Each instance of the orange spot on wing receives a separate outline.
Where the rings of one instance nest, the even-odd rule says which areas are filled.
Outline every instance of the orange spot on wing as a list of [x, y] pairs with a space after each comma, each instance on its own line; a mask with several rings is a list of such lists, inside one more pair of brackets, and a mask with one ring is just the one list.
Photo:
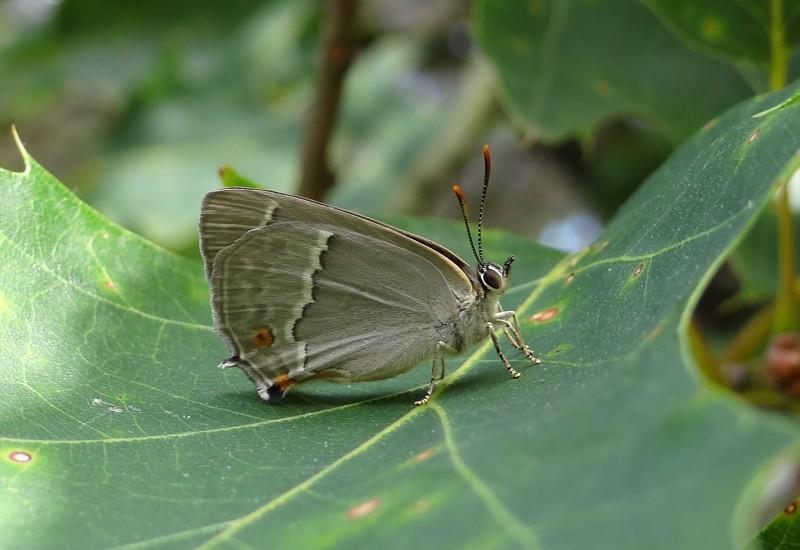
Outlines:
[[271, 346], [274, 342], [274, 338], [269, 328], [265, 326], [257, 329], [254, 333], [252, 339], [255, 346], [259, 348], [267, 348]]
[[290, 378], [285, 374], [281, 374], [276, 378], [275, 383], [282, 391], [286, 391], [289, 387], [298, 382]]

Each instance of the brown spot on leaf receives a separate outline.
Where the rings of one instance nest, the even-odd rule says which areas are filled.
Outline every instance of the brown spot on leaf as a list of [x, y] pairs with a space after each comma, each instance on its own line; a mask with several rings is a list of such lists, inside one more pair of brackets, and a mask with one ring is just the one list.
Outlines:
[[23, 451], [17, 450], [11, 452], [8, 456], [11, 461], [19, 463], [27, 463], [31, 462], [33, 457], [30, 453]]
[[611, 85], [607, 81], [603, 80], [597, 80], [593, 86], [594, 90], [598, 95], [602, 97], [606, 97], [610, 95], [611, 89]]
[[110, 291], [117, 292], [117, 288], [116, 284], [109, 278], [107, 277], [103, 279], [103, 284], [102, 282], [104, 288]]
[[760, 135], [760, 129], [756, 128], [750, 135], [747, 140], [747, 143], [750, 144], [754, 143], [754, 142]]
[[701, 27], [701, 31], [704, 37], [712, 40], [716, 39], [720, 37], [722, 33], [723, 27], [719, 19], [711, 17], [705, 19], [702, 23]]
[[347, 513], [347, 517], [352, 520], [359, 519], [364, 517], [374, 512], [381, 504], [380, 498], [376, 497], [363, 502], [351, 508]]
[[565, 281], [565, 285], [570, 285], [573, 281], [575, 277], [575, 273], [574, 272], [569, 274]]
[[269, 327], [265, 326], [257, 329], [254, 333], [252, 339], [255, 346], [259, 348], [268, 348], [274, 343], [274, 339]]
[[418, 463], [426, 460], [430, 458], [435, 454], [435, 450], [432, 448], [426, 450], [419, 453], [413, 457], [413, 461]]
[[787, 514], [793, 514], [797, 511], [797, 506], [796, 502], [793, 502], [786, 506], [785, 510], [783, 511]]
[[528, 4], [528, 10], [531, 15], [536, 16], [540, 16], [544, 14], [547, 7], [545, 3], [541, 0], [531, 0]]
[[421, 499], [414, 503], [414, 512], [420, 515], [426, 513], [432, 507], [429, 501]]
[[527, 318], [529, 321], [538, 322], [545, 322], [550, 320], [554, 318], [558, 315], [560, 311], [558, 307], [553, 307], [540, 311], [533, 315]]
[[639, 276], [642, 272], [644, 267], [644, 263], [639, 263], [634, 270], [631, 277], [635, 278]]
[[526, 35], [511, 35], [505, 39], [508, 46], [514, 53], [519, 54], [525, 54], [530, 46], [530, 41]]

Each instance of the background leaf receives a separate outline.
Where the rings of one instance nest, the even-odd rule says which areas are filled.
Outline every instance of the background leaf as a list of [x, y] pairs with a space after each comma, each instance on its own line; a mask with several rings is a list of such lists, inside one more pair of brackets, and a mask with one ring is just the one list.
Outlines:
[[[700, 378], [682, 338], [688, 313], [704, 282], [770, 198], [774, 188], [798, 168], [800, 106], [791, 106], [757, 119], [750, 116], [798, 92], [796, 88], [748, 102], [721, 117], [679, 149], [628, 202], [593, 248], [566, 258], [516, 237], [493, 235], [491, 256], [515, 253], [522, 261], [505, 305], [518, 307], [526, 337], [545, 359], [541, 367], [524, 367], [521, 380], [508, 380], [488, 344], [448, 363], [449, 376], [428, 407], [410, 407], [429, 374], [427, 366], [387, 382], [346, 386], [302, 386], [281, 408], [260, 405], [245, 376], [212, 368], [226, 350], [210, 329], [205, 287], [198, 265], [171, 255], [114, 226], [83, 205], [30, 158], [26, 173], [0, 172], [0, 406], [0, 543], [5, 546], [102, 547], [137, 543], [141, 546], [302, 546], [405, 545], [490, 546], [719, 548], [746, 541], [756, 530], [753, 518], [763, 514], [755, 494], [771, 461], [788, 448], [798, 431], [789, 421], [756, 410]], [[437, 234], [447, 244], [465, 241], [455, 225], [451, 234]]]
[[[733, 62], [739, 63], [748, 61], [759, 65], [766, 70], [770, 61], [770, 35], [771, 23], [770, 2], [759, 0], [740, 0], [736, 2], [728, 2], [724, 0], [716, 0], [701, 2], [693, 2], [689, 0], [644, 0], [649, 6], [673, 29], [692, 44], [713, 54], [725, 56]], [[800, 43], [800, 5], [790, 0], [781, 0], [784, 4], [784, 23], [786, 30], [786, 43], [791, 49]]]
[[[587, 136], [602, 120], [622, 114], [639, 115], [658, 128], [660, 132], [677, 142], [697, 129], [706, 121], [735, 102], [752, 94], [751, 89], [733, 67], [689, 49], [670, 33], [644, 4], [637, 2], [580, 0], [561, 2], [537, 0], [523, 4], [515, 0], [480, 0], [474, 3], [474, 30], [481, 47], [496, 66], [509, 108], [519, 124], [533, 135], [550, 142], [573, 136]], [[697, 94], [698, 82], [703, 82], [703, 94]]]

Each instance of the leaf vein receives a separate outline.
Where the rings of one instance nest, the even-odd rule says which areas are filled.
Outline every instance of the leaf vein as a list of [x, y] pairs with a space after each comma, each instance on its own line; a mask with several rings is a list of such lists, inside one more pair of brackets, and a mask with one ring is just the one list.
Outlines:
[[445, 410], [437, 403], [431, 403], [431, 407], [436, 413], [440, 420], [445, 438], [445, 445], [449, 452], [452, 464], [458, 473], [472, 490], [482, 501], [498, 522], [503, 527], [526, 548], [540, 548], [541, 546], [535, 533], [516, 518], [491, 489], [464, 461], [456, 445], [450, 420]]

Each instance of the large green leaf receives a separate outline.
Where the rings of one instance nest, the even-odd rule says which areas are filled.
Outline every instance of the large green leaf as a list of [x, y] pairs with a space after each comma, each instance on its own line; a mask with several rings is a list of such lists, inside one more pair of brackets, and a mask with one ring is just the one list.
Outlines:
[[479, 0], [474, 4], [473, 25], [481, 47], [495, 65], [510, 109], [519, 123], [531, 133], [551, 142], [588, 134], [604, 119], [625, 114], [641, 115], [649, 119], [666, 135], [678, 142], [701, 126], [704, 122], [752, 92], [733, 67], [687, 48], [663, 26], [644, 4], [630, 1], [554, 0]]
[[[750, 116], [798, 92], [797, 88], [746, 103], [717, 120], [675, 153], [621, 210], [595, 246], [567, 259], [515, 237], [493, 235], [492, 256], [513, 252], [521, 259], [507, 304], [519, 307], [525, 335], [545, 359], [540, 367], [525, 366], [520, 380], [508, 379], [488, 343], [448, 363], [450, 373], [428, 407], [411, 407], [428, 375], [427, 365], [392, 381], [348, 386], [318, 385], [301, 388], [280, 407], [262, 406], [242, 373], [215, 370], [225, 348], [210, 329], [206, 293], [199, 266], [165, 252], [112, 225], [80, 203], [28, 156], [25, 173], [0, 172], [0, 504], [0, 545], [16, 547], [101, 547], [119, 545], [182, 547], [434, 546], [584, 548], [725, 548], [755, 534], [760, 489], [775, 458], [790, 449], [798, 431], [789, 421], [756, 410], [699, 376], [682, 335], [690, 309], [704, 283], [781, 183], [800, 165], [800, 106], [790, 105], [758, 119]], [[441, 241], [466, 248], [457, 228], [448, 232], [437, 225]], [[409, 227], [432, 235], [431, 227], [412, 222]]]

